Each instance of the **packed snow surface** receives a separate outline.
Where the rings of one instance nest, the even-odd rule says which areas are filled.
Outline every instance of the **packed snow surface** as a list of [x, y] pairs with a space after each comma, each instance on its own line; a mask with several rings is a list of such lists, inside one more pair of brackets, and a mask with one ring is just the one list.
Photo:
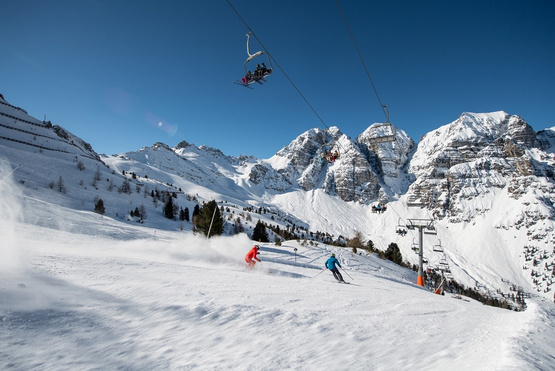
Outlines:
[[[354, 254], [351, 250], [324, 245], [286, 241], [281, 246], [262, 244], [261, 261], [250, 271], [242, 258], [253, 245], [245, 234], [208, 239], [192, 233], [190, 223], [178, 232], [178, 222], [168, 224], [158, 209], [137, 191], [128, 197], [106, 189], [121, 171], [139, 171], [160, 182], [172, 183], [178, 179], [189, 194], [202, 194], [206, 199], [235, 197], [239, 205], [255, 196], [292, 213], [302, 208], [303, 223], [350, 236], [350, 228], [366, 231], [382, 251], [388, 242], [397, 242], [404, 253], [410, 252], [411, 236], [401, 237], [388, 233], [407, 212], [398, 201], [389, 203], [384, 215], [371, 214], [357, 204], [338, 202], [320, 191], [279, 193], [270, 198], [254, 189], [243, 189], [251, 162], [245, 161], [239, 173], [215, 151], [197, 164], [189, 160], [198, 155], [195, 148], [179, 148], [185, 162], [170, 151], [146, 150], [109, 160], [117, 171], [102, 170], [102, 187], [90, 184], [96, 169], [101, 169], [94, 155], [77, 137], [62, 140], [21, 110], [4, 106], [12, 116], [28, 120], [25, 125], [10, 119], [11, 147], [0, 146], [0, 158], [10, 151], [9, 165], [0, 164], [0, 330], [0, 369], [27, 370], [326, 370], [555, 370], [555, 308], [550, 299], [535, 296], [527, 300], [528, 309], [522, 313], [490, 307], [464, 297], [441, 296], [415, 285], [415, 273], [371, 254]], [[490, 227], [510, 223], [507, 208], [484, 200], [484, 206], [496, 212], [480, 219], [476, 226], [436, 224], [455, 276], [463, 283], [471, 279], [496, 287], [503, 278], [512, 282], [526, 282], [514, 268], [520, 252], [502, 245], [519, 247], [528, 243], [509, 230]], [[336, 253], [342, 265], [342, 274], [350, 284], [337, 283], [323, 265], [331, 253]], [[149, 214], [147, 227], [121, 216], [145, 201]], [[70, 198], [46, 187], [47, 183], [64, 178]], [[106, 206], [106, 216], [92, 213], [94, 196], [101, 196]], [[85, 164], [85, 170], [77, 170], [78, 160]], [[472, 119], [463, 122], [472, 128]]]
[[[416, 278], [413, 272], [372, 255], [353, 254], [351, 250], [324, 245], [301, 245], [292, 240], [281, 245], [262, 244], [260, 262], [250, 271], [242, 259], [253, 244], [245, 235], [207, 239], [189, 232], [170, 232], [130, 225], [90, 212], [77, 211], [21, 196], [14, 185], [4, 182], [0, 200], [9, 214], [1, 232], [6, 238], [1, 245], [0, 298], [0, 369], [31, 370], [82, 370], [87, 369], [178, 370], [317, 370], [328, 369], [351, 370], [507, 370], [554, 369], [554, 308], [552, 303], [533, 299], [524, 313], [485, 306], [471, 299], [436, 295], [415, 285]], [[336, 282], [323, 263], [334, 252], [341, 263], [343, 276], [350, 284]], [[36, 222], [48, 215], [60, 219], [48, 227]]]

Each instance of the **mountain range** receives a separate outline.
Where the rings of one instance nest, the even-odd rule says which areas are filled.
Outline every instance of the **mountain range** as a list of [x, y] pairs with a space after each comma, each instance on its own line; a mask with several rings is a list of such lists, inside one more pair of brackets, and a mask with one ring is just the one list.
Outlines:
[[[80, 212], [92, 212], [100, 198], [105, 206], [104, 216], [126, 223], [141, 223], [154, 229], [193, 230], [191, 222], [164, 219], [160, 200], [150, 195], [160, 192], [173, 193], [179, 208], [188, 210], [214, 199], [223, 210], [225, 234], [236, 234], [238, 226], [250, 236], [257, 220], [295, 233], [302, 239], [321, 239], [323, 235], [331, 242], [342, 243], [359, 233], [379, 250], [386, 250], [391, 243], [397, 243], [406, 262], [417, 265], [418, 234], [410, 228], [417, 220], [433, 225], [433, 232], [425, 236], [423, 246], [427, 268], [446, 271], [459, 282], [488, 292], [509, 293], [517, 289], [547, 298], [553, 298], [555, 250], [554, 222], [555, 218], [555, 127], [536, 132], [521, 117], [503, 112], [463, 113], [458, 119], [424, 135], [417, 143], [400, 128], [388, 123], [373, 124], [356, 138], [347, 137], [338, 127], [315, 128], [302, 133], [268, 160], [250, 156], [228, 157], [218, 149], [181, 142], [173, 148], [161, 143], [126, 153], [111, 155], [97, 154], [89, 143], [60, 126], [31, 117], [26, 111], [0, 97], [0, 160], [7, 162], [13, 177], [18, 181], [26, 198], [27, 208], [38, 207], [47, 193], [49, 202]], [[25, 222], [71, 230], [71, 220], [25, 213]], [[129, 213], [138, 208], [145, 210], [145, 217], [138, 218]], [[376, 212], [376, 205], [386, 205], [386, 211]], [[281, 239], [276, 233], [271, 233], [271, 240]], [[408, 228], [407, 235], [396, 232]]]

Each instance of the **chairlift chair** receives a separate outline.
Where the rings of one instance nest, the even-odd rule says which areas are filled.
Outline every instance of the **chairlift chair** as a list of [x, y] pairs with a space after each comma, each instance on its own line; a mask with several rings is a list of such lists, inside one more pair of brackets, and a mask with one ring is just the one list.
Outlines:
[[396, 233], [397, 233], [403, 236], [407, 233], [406, 225], [403, 225], [401, 219], [399, 218], [397, 227], [396, 228]]
[[392, 142], [396, 141], [396, 131], [395, 126], [389, 123], [389, 113], [386, 105], [382, 105], [386, 113], [386, 123], [375, 124], [372, 129], [375, 130], [381, 127], [386, 127], [390, 129], [390, 134], [377, 136], [373, 138], [369, 139], [370, 144], [375, 144]]
[[417, 255], [419, 252], [419, 245], [413, 237], [413, 241], [411, 245], [411, 250], [413, 250]]
[[[258, 51], [253, 54], [250, 53], [249, 43], [250, 41], [250, 36], [253, 32], [251, 30], [247, 35], [247, 40], [246, 47], [248, 56], [244, 64], [246, 82], [242, 81], [236, 81], [237, 84], [247, 87], [253, 83], [256, 82], [262, 85], [262, 81], [266, 82], [265, 78], [271, 74], [273, 70], [271, 59], [269, 55], [263, 51]], [[264, 54], [266, 54], [268, 60], [269, 66], [265, 71], [262, 71], [262, 74], [257, 76], [256, 74], [251, 73], [247, 68], [247, 64], [256, 58]]]
[[407, 206], [410, 207], [424, 207], [425, 205], [421, 198], [421, 197], [422, 196], [413, 194], [414, 195], [409, 195], [407, 201]]
[[437, 232], [435, 228], [431, 223], [429, 226], [427, 226], [423, 233], [425, 234], [432, 235], [437, 235]]
[[332, 146], [330, 150], [330, 146], [326, 144], [324, 144], [320, 149], [319, 161], [321, 162], [325, 162], [334, 163], [339, 157], [339, 153], [337, 149], [334, 149], [332, 152], [333, 147]]
[[394, 142], [396, 139], [395, 129], [394, 126], [388, 123], [381, 123], [383, 124], [378, 124], [373, 127], [374, 130], [381, 127], [389, 127], [391, 132], [391, 134], [376, 136], [378, 137], [371, 138], [368, 140], [370, 144], [376, 144]]
[[435, 245], [433, 245], [433, 251], [436, 252], [444, 252], [444, 248], [441, 246], [441, 242], [439, 239], [439, 243]]

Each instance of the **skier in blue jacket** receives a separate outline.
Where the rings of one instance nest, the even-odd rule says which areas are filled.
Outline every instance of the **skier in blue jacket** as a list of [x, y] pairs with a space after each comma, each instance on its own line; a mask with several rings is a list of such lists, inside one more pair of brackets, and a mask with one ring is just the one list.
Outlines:
[[325, 266], [327, 269], [331, 270], [333, 274], [335, 279], [341, 282], [345, 282], [336, 265], [340, 267], [341, 267], [339, 261], [335, 258], [335, 254], [332, 254], [330, 258], [326, 261]]

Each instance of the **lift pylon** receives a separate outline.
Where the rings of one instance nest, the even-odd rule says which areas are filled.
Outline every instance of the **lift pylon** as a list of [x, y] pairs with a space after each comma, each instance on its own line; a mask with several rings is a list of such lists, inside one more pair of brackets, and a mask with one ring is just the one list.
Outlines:
[[413, 230], [418, 229], [419, 233], [419, 248], [418, 252], [419, 258], [419, 267], [417, 281], [417, 285], [424, 287], [424, 271], [423, 264], [424, 266], [423, 249], [423, 238], [424, 230], [435, 230], [432, 219], [408, 219], [407, 228]]

